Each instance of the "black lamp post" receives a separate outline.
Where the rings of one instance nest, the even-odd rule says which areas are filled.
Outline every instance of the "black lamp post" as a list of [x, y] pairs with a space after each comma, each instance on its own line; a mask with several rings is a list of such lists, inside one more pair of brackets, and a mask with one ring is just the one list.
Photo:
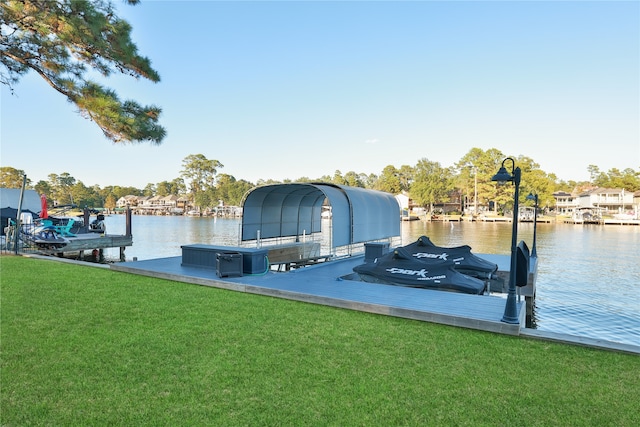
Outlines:
[[531, 255], [533, 257], [537, 257], [536, 244], [536, 238], [537, 218], [538, 200], [538, 196], [539, 195], [530, 193], [526, 198], [529, 200], [534, 200], [534, 219], [533, 240], [533, 245]]
[[[506, 323], [518, 324], [519, 321], [516, 298], [516, 279], [517, 257], [517, 233], [518, 207], [519, 189], [521, 178], [521, 169], [515, 166], [515, 159], [508, 157], [502, 161], [502, 164], [497, 174], [492, 177], [492, 181], [496, 181], [500, 183], [513, 182], [515, 188], [514, 197], [512, 228], [511, 257], [510, 262], [510, 270], [507, 300], [503, 317], [501, 320]], [[511, 161], [512, 169], [510, 174], [505, 167], [507, 160]]]

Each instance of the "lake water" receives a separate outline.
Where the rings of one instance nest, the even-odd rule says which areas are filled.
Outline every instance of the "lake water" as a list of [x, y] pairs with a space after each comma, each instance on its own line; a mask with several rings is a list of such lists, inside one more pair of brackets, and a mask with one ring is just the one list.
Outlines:
[[[563, 333], [636, 345], [640, 345], [640, 226], [547, 224], [537, 224], [537, 252], [539, 264], [534, 322], [537, 329], [552, 332]], [[237, 246], [241, 222], [237, 219], [199, 218], [176, 216], [133, 216], [132, 222], [133, 246], [126, 249], [126, 258], [142, 260], [166, 257], [181, 256], [181, 245], [199, 243]], [[402, 244], [409, 244], [424, 234], [440, 247], [470, 245], [474, 254], [491, 253], [509, 255], [511, 240], [511, 223], [449, 223], [413, 221], [402, 223]], [[108, 234], [125, 234], [124, 215], [113, 215], [106, 218]], [[517, 241], [524, 240], [532, 249], [533, 223], [520, 223]], [[118, 258], [118, 249], [106, 253], [107, 257]]]

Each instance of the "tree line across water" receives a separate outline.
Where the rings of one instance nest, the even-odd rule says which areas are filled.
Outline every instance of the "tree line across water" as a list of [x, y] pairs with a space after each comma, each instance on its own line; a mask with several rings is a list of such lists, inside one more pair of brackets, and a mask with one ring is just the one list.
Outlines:
[[[404, 165], [397, 167], [388, 164], [379, 174], [335, 171], [333, 176], [326, 175], [317, 178], [303, 177], [293, 180], [276, 181], [269, 179], [253, 183], [218, 171], [224, 167], [220, 161], [208, 159], [202, 154], [190, 155], [183, 159], [181, 175], [169, 181], [148, 184], [142, 189], [133, 187], [107, 186], [102, 188], [97, 185], [87, 186], [66, 172], [60, 174], [50, 173], [47, 181], [41, 180], [34, 184], [27, 177], [27, 187], [47, 196], [50, 203], [58, 205], [71, 204], [90, 207], [115, 208], [117, 200], [125, 195], [150, 196], [163, 196], [172, 195], [189, 197], [193, 205], [203, 210], [220, 205], [221, 200], [225, 205], [240, 205], [246, 192], [257, 185], [298, 182], [325, 182], [377, 190], [395, 194], [406, 193], [417, 205], [428, 208], [445, 203], [476, 204], [483, 207], [493, 202], [498, 206], [508, 209], [513, 199], [513, 186], [498, 186], [491, 179], [500, 167], [506, 155], [496, 149], [473, 148], [453, 166], [444, 167], [438, 162], [420, 158], [414, 166]], [[523, 172], [520, 190], [521, 204], [532, 204], [525, 198], [529, 193], [538, 194], [539, 207], [543, 208], [555, 205], [553, 192], [563, 191], [568, 193], [579, 192], [595, 187], [610, 188], [623, 188], [629, 192], [640, 191], [640, 172], [632, 169], [619, 170], [614, 168], [605, 173], [594, 165], [589, 165], [590, 182], [561, 181], [554, 174], [543, 171], [535, 161], [525, 156], [512, 157]], [[11, 167], [0, 167], [0, 188], [21, 188], [25, 172]]]

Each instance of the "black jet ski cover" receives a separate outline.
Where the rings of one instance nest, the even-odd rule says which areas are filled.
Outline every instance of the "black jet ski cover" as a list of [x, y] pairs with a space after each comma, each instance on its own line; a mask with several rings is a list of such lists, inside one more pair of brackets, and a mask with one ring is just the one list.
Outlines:
[[419, 260], [429, 261], [434, 260], [448, 260], [453, 261], [456, 270], [464, 274], [484, 279], [489, 279], [493, 277], [498, 269], [497, 265], [479, 257], [471, 253], [471, 247], [466, 245], [457, 247], [448, 248], [436, 246], [427, 236], [421, 236], [417, 241], [403, 247], [406, 250], [414, 257]]
[[393, 251], [377, 259], [372, 263], [367, 263], [354, 267], [354, 271], [360, 276], [363, 281], [377, 283], [411, 287], [451, 291], [472, 294], [482, 294], [485, 287], [484, 281], [461, 273], [454, 269], [455, 264], [449, 260], [431, 260], [427, 262], [418, 260], [407, 251], [402, 248], [398, 248]]

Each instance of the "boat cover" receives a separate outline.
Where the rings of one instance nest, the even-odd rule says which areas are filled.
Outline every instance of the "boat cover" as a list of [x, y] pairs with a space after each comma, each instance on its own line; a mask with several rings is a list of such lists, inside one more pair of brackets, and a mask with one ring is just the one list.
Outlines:
[[421, 236], [417, 241], [403, 247], [406, 250], [414, 257], [419, 260], [448, 260], [453, 261], [456, 270], [464, 274], [483, 279], [489, 279], [495, 276], [495, 272], [499, 269], [497, 265], [471, 253], [471, 247], [467, 245], [448, 248], [436, 246], [427, 236]]
[[400, 247], [370, 263], [359, 265], [353, 269], [363, 281], [411, 287], [450, 291], [472, 294], [482, 294], [486, 285], [482, 280], [463, 274], [456, 270], [454, 262], [450, 260], [430, 258], [426, 259], [418, 259], [405, 249]]

